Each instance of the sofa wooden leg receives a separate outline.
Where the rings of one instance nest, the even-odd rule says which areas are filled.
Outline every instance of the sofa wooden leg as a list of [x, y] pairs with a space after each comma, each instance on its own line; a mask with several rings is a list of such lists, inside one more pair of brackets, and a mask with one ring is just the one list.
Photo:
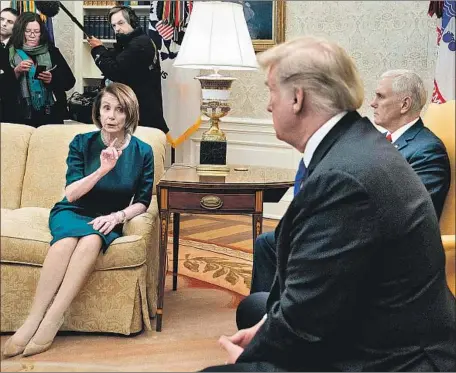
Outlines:
[[162, 309], [157, 309], [156, 314], [156, 330], [157, 332], [161, 332], [162, 326]]

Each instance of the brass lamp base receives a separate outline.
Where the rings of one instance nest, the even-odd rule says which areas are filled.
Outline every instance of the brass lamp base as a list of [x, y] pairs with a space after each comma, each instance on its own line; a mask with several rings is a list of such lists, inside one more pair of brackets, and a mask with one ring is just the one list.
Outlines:
[[226, 116], [230, 110], [229, 100], [231, 85], [236, 78], [223, 76], [216, 71], [214, 74], [195, 77], [200, 81], [202, 90], [201, 108], [201, 112], [210, 119], [210, 129], [203, 134], [200, 149], [200, 160], [201, 164], [197, 167], [197, 174], [207, 176], [225, 176], [229, 174], [230, 168], [226, 166], [227, 143], [225, 134], [220, 130], [219, 125], [220, 118]]
[[202, 164], [201, 164], [196, 167], [197, 174], [203, 176], [226, 176], [230, 173], [230, 169], [228, 166], [224, 165]]

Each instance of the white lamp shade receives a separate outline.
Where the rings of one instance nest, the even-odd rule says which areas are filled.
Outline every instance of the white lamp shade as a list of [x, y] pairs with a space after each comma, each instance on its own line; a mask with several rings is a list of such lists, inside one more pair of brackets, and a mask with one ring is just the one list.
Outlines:
[[242, 5], [238, 3], [219, 1], [194, 1], [193, 8], [183, 41], [174, 64], [175, 67], [202, 69], [241, 70], [255, 70], [258, 66], [252, 42], [245, 19]]

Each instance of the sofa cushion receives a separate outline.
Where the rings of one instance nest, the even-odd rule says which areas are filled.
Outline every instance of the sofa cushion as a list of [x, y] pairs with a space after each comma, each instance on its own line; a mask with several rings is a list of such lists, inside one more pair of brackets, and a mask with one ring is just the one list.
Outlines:
[[20, 207], [20, 203], [22, 191], [22, 185], [24, 177], [29, 143], [31, 135], [35, 128], [28, 126], [15, 124], [1, 123], [1, 170], [2, 174], [1, 181], [1, 207], [13, 209]]
[[[38, 266], [42, 265], [50, 245], [49, 244], [52, 238], [48, 225], [48, 222], [50, 210], [45, 208], [29, 207], [12, 210], [10, 209], [1, 209], [1, 262], [24, 264]], [[122, 268], [130, 268], [140, 266], [146, 262], [145, 241], [141, 236], [135, 235], [121, 237], [115, 240], [110, 246], [105, 254], [100, 253], [99, 257], [96, 264], [95, 270], [108, 270]]]
[[[94, 125], [76, 124], [74, 125], [48, 125], [37, 128], [33, 133], [30, 139], [26, 168], [24, 177], [22, 195], [20, 207], [37, 207], [52, 208], [54, 204], [64, 197], [65, 177], [67, 169], [66, 160], [71, 140], [78, 134], [98, 130]], [[164, 161], [166, 140], [163, 132], [154, 128], [139, 127], [134, 135], [152, 146], [154, 153], [154, 194], [156, 184], [164, 174]]]

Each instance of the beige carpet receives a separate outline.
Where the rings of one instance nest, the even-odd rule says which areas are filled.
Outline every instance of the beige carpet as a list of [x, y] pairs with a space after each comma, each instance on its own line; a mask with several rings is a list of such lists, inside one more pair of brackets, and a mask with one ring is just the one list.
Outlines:
[[[94, 372], [125, 371], [129, 372], [140, 371], [158, 372], [173, 371], [196, 371], [210, 365], [223, 364], [225, 360], [225, 353], [218, 347], [217, 340], [221, 334], [231, 334], [235, 332], [235, 309], [241, 297], [236, 293], [179, 275], [179, 289], [175, 292], [170, 290], [171, 277], [168, 276], [165, 297], [165, 307], [163, 329], [161, 333], [151, 331], [128, 337], [107, 334], [65, 333], [58, 334], [51, 349], [41, 354], [25, 358], [20, 356], [1, 361], [1, 372], [31, 371], [36, 372]], [[9, 335], [2, 335], [0, 344], [2, 348]]]

